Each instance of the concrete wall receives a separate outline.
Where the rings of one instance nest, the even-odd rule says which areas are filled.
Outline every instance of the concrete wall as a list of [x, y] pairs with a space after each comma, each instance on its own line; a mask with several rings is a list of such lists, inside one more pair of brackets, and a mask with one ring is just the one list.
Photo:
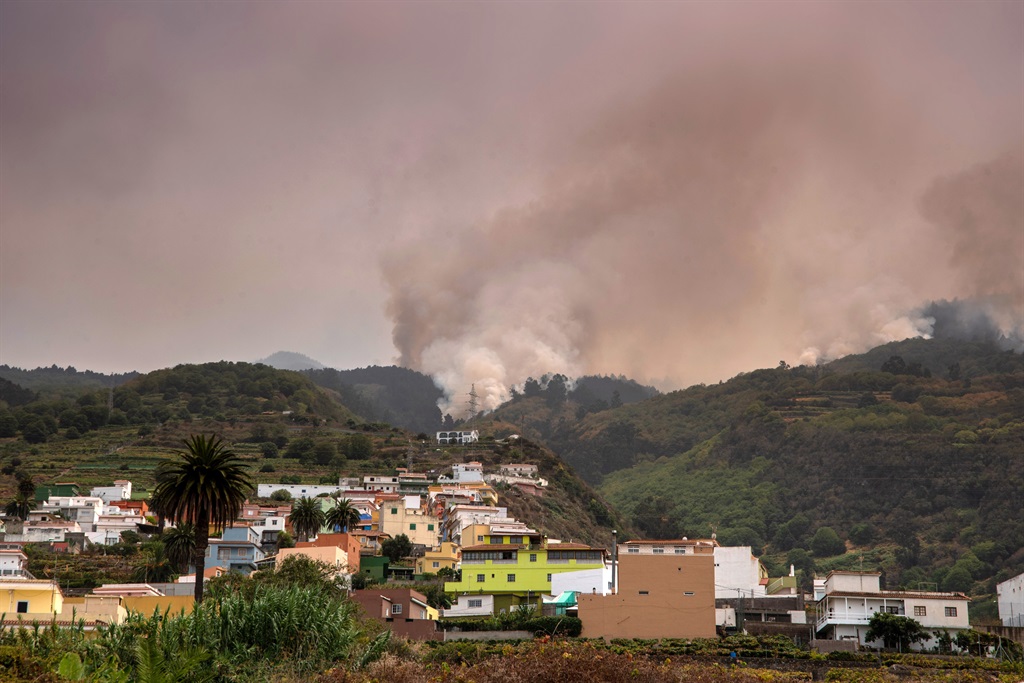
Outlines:
[[443, 634], [443, 640], [448, 641], [479, 641], [502, 640], [533, 640], [533, 633], [526, 631], [476, 631], [468, 632], [446, 631]]
[[582, 637], [625, 638], [685, 638], [714, 637], [716, 633], [714, 557], [710, 554], [688, 555], [619, 555], [619, 590], [617, 595], [578, 595], [578, 615], [583, 623]]

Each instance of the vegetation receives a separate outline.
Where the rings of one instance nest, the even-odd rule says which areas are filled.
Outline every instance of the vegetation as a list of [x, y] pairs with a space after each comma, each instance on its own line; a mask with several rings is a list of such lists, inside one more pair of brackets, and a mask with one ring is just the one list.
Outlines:
[[195, 529], [195, 548], [192, 561], [196, 571], [195, 599], [198, 604], [202, 602], [206, 553], [209, 546], [209, 534], [211, 526], [216, 530], [220, 530], [237, 518], [246, 499], [255, 487], [243, 463], [218, 436], [194, 435], [185, 441], [186, 451], [179, 453], [178, 458], [163, 464], [157, 477], [158, 483], [153, 494], [155, 506], [161, 513], [178, 522], [191, 523]]
[[898, 649], [902, 651], [908, 650], [912, 644], [924, 641], [929, 638], [929, 633], [914, 619], [885, 612], [876, 612], [869, 621], [869, 629], [865, 636], [867, 641], [877, 640], [883, 642], [886, 648]]
[[358, 525], [361, 518], [359, 510], [352, 505], [348, 499], [335, 497], [335, 505], [326, 513], [325, 519], [325, 523], [335, 531], [348, 531], [350, 527], [354, 527]]
[[301, 541], [307, 541], [318, 533], [325, 523], [325, 515], [318, 499], [302, 497], [293, 503], [290, 518], [293, 529]]

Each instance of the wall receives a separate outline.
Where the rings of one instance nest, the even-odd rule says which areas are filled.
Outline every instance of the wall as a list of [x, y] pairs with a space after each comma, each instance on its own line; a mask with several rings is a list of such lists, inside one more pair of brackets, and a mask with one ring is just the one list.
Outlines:
[[694, 638], [715, 636], [715, 596], [714, 559], [711, 555], [619, 555], [619, 592], [615, 595], [578, 595], [578, 616], [583, 622], [582, 637], [625, 638]]
[[733, 547], [720, 547], [714, 548], [716, 579], [716, 598], [737, 598], [741, 592], [744, 598], [765, 596], [765, 586], [760, 585], [760, 561], [753, 556], [751, 547], [747, 546]]

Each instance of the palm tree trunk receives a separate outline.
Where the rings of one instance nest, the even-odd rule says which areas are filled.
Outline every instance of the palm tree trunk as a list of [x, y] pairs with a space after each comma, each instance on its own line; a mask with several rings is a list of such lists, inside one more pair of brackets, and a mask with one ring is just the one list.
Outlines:
[[201, 510], [197, 519], [195, 531], [196, 542], [194, 554], [194, 562], [196, 573], [196, 581], [194, 593], [195, 604], [202, 603], [204, 586], [205, 562], [206, 552], [209, 545], [209, 512], [206, 510]]

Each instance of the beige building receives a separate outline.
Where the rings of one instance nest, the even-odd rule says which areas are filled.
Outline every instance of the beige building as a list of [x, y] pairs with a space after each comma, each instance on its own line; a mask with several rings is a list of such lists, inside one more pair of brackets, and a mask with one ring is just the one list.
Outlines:
[[382, 502], [380, 506], [380, 531], [394, 538], [401, 534], [405, 534], [412, 544], [417, 544], [429, 547], [434, 547], [438, 545], [441, 523], [438, 517], [426, 513], [421, 507], [421, 500], [419, 496], [405, 496], [398, 500]]
[[[582, 594], [578, 596], [578, 615], [583, 623], [582, 637], [591, 638], [693, 638], [712, 637], [716, 636], [714, 545], [699, 545], [675, 541], [642, 542], [637, 552], [629, 552], [631, 542], [619, 545], [617, 593], [612, 595]], [[675, 547], [685, 548], [688, 552], [675, 554]], [[654, 552], [659, 548], [665, 552]]]
[[334, 567], [338, 575], [349, 573], [348, 553], [340, 547], [335, 545], [313, 547], [312, 546], [288, 548], [281, 549], [276, 556], [277, 567], [289, 556], [303, 556], [315, 561], [319, 561]]

